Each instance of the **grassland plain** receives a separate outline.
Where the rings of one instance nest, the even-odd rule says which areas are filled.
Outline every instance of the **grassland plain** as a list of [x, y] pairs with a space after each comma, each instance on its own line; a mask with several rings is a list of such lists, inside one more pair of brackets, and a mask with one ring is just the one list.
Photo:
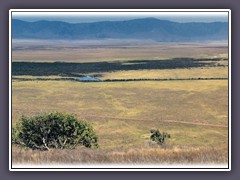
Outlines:
[[[13, 62], [81, 62], [112, 62], [121, 61], [121, 68], [128, 64], [130, 60], [133, 65], [132, 60], [163, 60], [181, 57], [200, 58], [202, 63], [205, 57], [208, 63], [214, 62], [213, 66], [203, 66], [190, 68], [121, 70], [101, 72], [99, 78], [103, 80], [110, 79], [146, 78], [189, 79], [178, 81], [156, 81], [102, 82], [88, 83], [72, 81], [62, 81], [57, 73], [49, 76], [41, 75], [31, 76], [31, 73], [24, 75], [14, 75], [13, 77], [22, 79], [12, 79], [12, 122], [14, 126], [21, 115], [34, 115], [44, 112], [57, 111], [74, 114], [80, 119], [84, 119], [92, 124], [99, 137], [99, 149], [88, 149], [80, 148], [72, 150], [52, 150], [48, 152], [33, 151], [13, 145], [12, 158], [14, 164], [23, 163], [33, 163], [37, 164], [56, 163], [70, 164], [75, 163], [154, 163], [179, 164], [188, 163], [192, 164], [197, 163], [212, 163], [219, 164], [228, 162], [228, 79], [214, 80], [190, 80], [190, 78], [228, 78], [227, 44], [222, 42], [206, 43], [184, 43], [180, 44], [148, 42], [133, 42], [97, 41], [93, 42], [67, 41], [60, 43], [45, 41], [23, 41], [19, 40], [13, 43]], [[166, 145], [159, 147], [149, 141], [150, 132], [153, 128], [168, 132], [171, 136]], [[100, 73], [92, 71], [84, 75], [95, 75]], [[211, 61], [211, 58], [226, 59], [219, 61]], [[48, 82], [44, 80], [39, 81], [35, 78], [47, 78]], [[24, 78], [33, 81], [23, 81]]]
[[[45, 81], [41, 82], [33, 81], [13, 81], [13, 125], [22, 114], [29, 115], [37, 114], [41, 112], [58, 111], [76, 114], [80, 118], [82, 118], [92, 123], [99, 137], [99, 141], [100, 149], [95, 152], [94, 150], [89, 152], [89, 156], [94, 158], [88, 162], [94, 161], [103, 156], [111, 162], [116, 162], [113, 157], [125, 156], [120, 162], [131, 162], [131, 158], [127, 160], [129, 153], [137, 149], [142, 148], [142, 152], [139, 150], [133, 155], [136, 162], [143, 161], [149, 162], [156, 157], [150, 154], [155, 148], [158, 154], [169, 152], [181, 156], [185, 153], [186, 158], [183, 162], [193, 163], [197, 161], [205, 163], [211, 161], [225, 163], [227, 158], [228, 136], [228, 125], [227, 120], [228, 108], [228, 93], [227, 80], [221, 80], [217, 81], [200, 81], [146, 82], [90, 83]], [[157, 128], [163, 131], [170, 133], [172, 137], [167, 142], [168, 145], [165, 152], [162, 148], [151, 147], [149, 143], [150, 129]], [[19, 163], [25, 160], [29, 163], [44, 163], [46, 159], [42, 158], [42, 154], [29, 151], [21, 150], [14, 146], [13, 155], [13, 162]], [[173, 155], [169, 155], [164, 161], [179, 163], [182, 157], [177, 158]], [[210, 153], [211, 149], [220, 153], [218, 157], [212, 158], [210, 154], [202, 156], [204, 154], [202, 150]], [[194, 155], [194, 151], [203, 153], [198, 157], [191, 157], [196, 160], [191, 161], [188, 153], [189, 149]], [[22, 160], [16, 156], [24, 154], [25, 151], [26, 155]], [[80, 159], [75, 161], [79, 163], [85, 161], [77, 155]], [[55, 151], [57, 157], [60, 151]], [[137, 161], [137, 153], [140, 159]], [[101, 160], [100, 161], [107, 162], [108, 160]], [[61, 157], [66, 160], [68, 157]], [[53, 162], [59, 161], [56, 158]], [[67, 156], [68, 153], [61, 154]], [[182, 121], [187, 122], [183, 125]], [[149, 156], [145, 155], [149, 152]], [[106, 151], [109, 156], [105, 154]]]
[[216, 67], [212, 68], [208, 67], [203, 67], [201, 68], [197, 68], [181, 69], [177, 69], [149, 70], [134, 70], [124, 71], [110, 72], [102, 73], [100, 79], [104, 80], [107, 79], [129, 79], [129, 77], [133, 77], [137, 79], [152, 79], [158, 79], [156, 78], [163, 79], [178, 79], [199, 78], [227, 78], [228, 76], [228, 67]]
[[13, 40], [12, 56], [12, 60], [16, 62], [28, 61], [29, 62], [91, 62], [117, 61], [134, 60], [156, 60], [176, 58], [182, 57], [195, 58], [206, 58], [210, 57], [213, 58], [226, 57], [228, 53], [228, 44], [225, 42], [187, 43], [175, 43], [171, 42], [167, 43], [150, 41], [137, 41], [119, 40], [93, 41], [48, 41], [44, 40], [40, 41], [20, 40]]

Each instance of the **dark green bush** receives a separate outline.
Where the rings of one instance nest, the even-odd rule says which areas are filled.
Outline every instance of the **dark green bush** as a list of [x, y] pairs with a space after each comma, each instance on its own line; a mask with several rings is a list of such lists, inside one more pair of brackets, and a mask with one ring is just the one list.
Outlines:
[[88, 148], [94, 147], [98, 147], [97, 142], [98, 138], [93, 129], [91, 125], [84, 121], [77, 120], [75, 116], [61, 113], [57, 112], [51, 113], [44, 113], [40, 115], [30, 117], [22, 116], [15, 126], [12, 130], [12, 142], [19, 145], [33, 149], [48, 150], [52, 148], [63, 149], [68, 148], [72, 149], [79, 145], [82, 145]]
[[151, 133], [150, 139], [160, 145], [163, 145], [164, 144], [166, 139], [169, 138], [170, 138], [170, 134], [169, 134], [165, 132], [161, 133], [158, 129], [153, 129], [150, 131]]

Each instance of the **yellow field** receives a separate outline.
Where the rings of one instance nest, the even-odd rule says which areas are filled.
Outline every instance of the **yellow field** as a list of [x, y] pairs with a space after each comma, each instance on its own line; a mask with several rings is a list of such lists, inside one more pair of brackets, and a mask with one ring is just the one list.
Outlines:
[[[115, 148], [117, 147], [126, 148], [140, 146], [146, 143], [148, 139], [150, 129], [155, 128], [169, 132], [172, 136], [168, 143], [180, 146], [198, 147], [219, 146], [227, 147], [228, 128], [227, 130], [228, 120], [228, 88], [226, 79], [217, 81], [191, 81], [147, 82], [127, 82], [91, 83], [69, 82], [58, 82], [54, 81], [40, 82], [33, 81], [29, 82], [13, 81], [13, 122], [17, 121], [21, 114], [30, 115], [37, 114], [41, 112], [57, 111], [76, 114], [80, 118], [86, 119], [92, 123], [99, 135], [101, 149]], [[210, 125], [222, 125], [225, 127], [215, 127]], [[183, 121], [190, 123], [184, 124], [180, 123]], [[191, 123], [201, 123], [196, 125]], [[173, 120], [177, 122], [169, 121]]]
[[137, 79], [170, 79], [170, 78], [174, 79], [178, 79], [199, 78], [228, 78], [228, 67], [203, 67], [205, 68], [201, 68], [181, 69], [173, 69], [165, 70], [167, 69], [161, 70], [137, 70], [121, 71], [113, 72], [101, 73], [102, 77], [100, 79], [104, 80], [105, 79], [128, 79], [131, 77]]
[[[91, 123], [99, 137], [99, 149], [86, 149], [81, 147], [73, 150], [52, 150], [48, 152], [32, 151], [13, 145], [13, 163], [34, 163], [38, 164], [53, 163], [164, 163], [168, 164], [175, 163], [218, 163], [228, 163], [228, 61], [218, 61], [224, 66], [183, 69], [143, 70], [118, 71], [101, 73], [101, 79], [168, 79], [213, 78], [227, 78], [219, 80], [187, 80], [153, 81], [105, 82], [91, 82], [61, 81], [49, 80], [61, 78], [58, 76], [15, 76], [19, 78], [33, 79], [30, 81], [12, 80], [12, 124], [15, 125], [21, 115], [34, 115], [44, 112], [56, 111], [75, 114], [80, 119], [84, 119]], [[55, 61], [76, 62], [87, 62], [144, 59], [144, 60], [169, 59], [176, 57], [221, 58], [227, 58], [227, 46], [223, 43], [209, 43], [205, 44], [197, 43], [185, 43], [181, 44], [165, 43], [150, 43], [145, 45], [131, 44], [114, 46], [109, 42], [103, 46], [99, 44], [93, 47], [83, 42], [75, 42], [74, 48], [69, 48], [70, 44], [63, 42], [53, 49], [55, 43], [51, 44], [44, 49], [32, 48], [32, 44], [25, 44], [26, 50], [13, 50], [13, 61], [36, 61], [51, 62]], [[149, 141], [150, 132], [152, 128], [167, 132], [172, 136], [162, 148]], [[34, 78], [48, 78], [48, 81], [39, 81]]]

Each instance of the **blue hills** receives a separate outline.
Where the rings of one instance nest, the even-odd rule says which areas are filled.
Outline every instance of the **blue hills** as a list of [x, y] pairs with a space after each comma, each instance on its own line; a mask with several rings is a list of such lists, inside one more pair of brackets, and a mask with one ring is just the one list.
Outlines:
[[70, 23], [58, 21], [45, 21], [47, 20], [33, 22], [29, 22], [16, 19], [12, 19], [12, 38], [17, 39], [51, 39], [84, 40], [89, 39], [93, 40], [98, 39], [128, 39], [151, 40], [167, 42], [174, 41], [190, 41], [213, 40], [228, 40], [228, 22], [219, 22], [203, 23], [199, 22], [181, 23], [164, 20], [153, 18], [144, 18], [142, 19], [137, 19], [121, 21], [107, 21], [87, 23]]

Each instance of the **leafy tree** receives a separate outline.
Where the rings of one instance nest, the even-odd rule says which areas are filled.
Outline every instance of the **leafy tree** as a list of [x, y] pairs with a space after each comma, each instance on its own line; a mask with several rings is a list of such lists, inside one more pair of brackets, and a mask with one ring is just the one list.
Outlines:
[[94, 147], [98, 147], [98, 138], [91, 125], [84, 121], [78, 119], [74, 116], [69, 114], [65, 114], [57, 112], [51, 113], [45, 113], [35, 116], [30, 117], [22, 116], [15, 126], [12, 130], [12, 142], [19, 145], [33, 149], [48, 150], [52, 148], [63, 149], [68, 148], [72, 149], [79, 145], [82, 145], [88, 148]]
[[158, 129], [153, 129], [149, 131], [151, 132], [151, 134], [150, 139], [160, 145], [163, 145], [164, 144], [166, 139], [169, 138], [170, 138], [170, 134], [169, 134], [165, 132], [161, 133]]

